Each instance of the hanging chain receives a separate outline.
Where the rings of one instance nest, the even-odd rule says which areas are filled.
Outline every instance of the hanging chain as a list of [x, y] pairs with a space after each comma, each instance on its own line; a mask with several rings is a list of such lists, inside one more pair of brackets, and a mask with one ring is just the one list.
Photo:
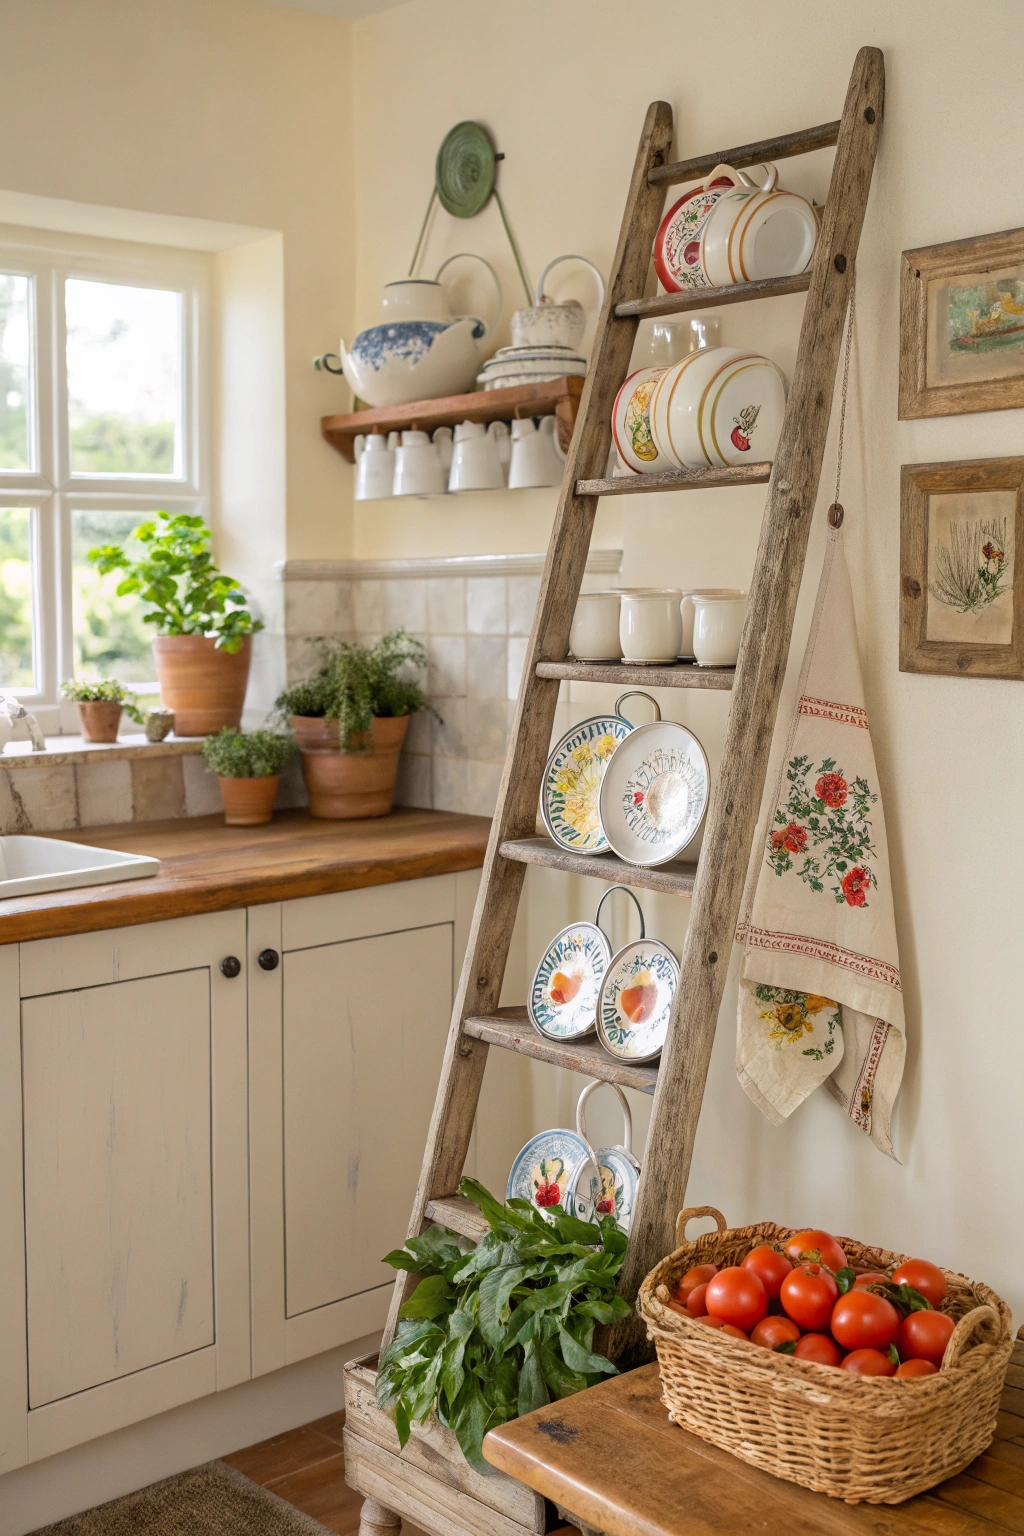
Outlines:
[[844, 510], [839, 500], [847, 407], [851, 356], [855, 316], [856, 274], [854, 273], [849, 300], [841, 398], [841, 405], [837, 457], [836, 487], [833, 504], [828, 509], [828, 521], [833, 528], [838, 529], [843, 522]]

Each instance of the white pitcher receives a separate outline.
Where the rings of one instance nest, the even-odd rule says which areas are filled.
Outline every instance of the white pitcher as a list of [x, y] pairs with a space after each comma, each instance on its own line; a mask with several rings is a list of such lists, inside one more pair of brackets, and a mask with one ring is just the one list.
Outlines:
[[565, 454], [558, 446], [555, 415], [545, 415], [537, 425], [531, 417], [512, 421], [512, 448], [508, 482], [510, 488], [528, 488], [560, 485]]

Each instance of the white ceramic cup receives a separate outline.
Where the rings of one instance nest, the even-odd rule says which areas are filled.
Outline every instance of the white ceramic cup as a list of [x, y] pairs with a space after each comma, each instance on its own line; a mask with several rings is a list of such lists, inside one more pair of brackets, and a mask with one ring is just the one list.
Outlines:
[[508, 483], [510, 488], [524, 488], [553, 486], [561, 484], [564, 456], [557, 444], [555, 415], [546, 415], [537, 423], [530, 417], [512, 421], [511, 454]]
[[433, 434], [433, 442], [438, 451], [441, 466], [445, 476], [446, 485], [453, 455], [453, 429], [448, 426], [439, 426]]
[[395, 451], [389, 447], [383, 434], [375, 433], [365, 437], [362, 447], [357, 456], [356, 482], [354, 496], [355, 500], [369, 500], [390, 497], [393, 493]]
[[628, 664], [675, 663], [679, 653], [682, 636], [680, 605], [682, 594], [680, 589], [624, 591], [620, 597], [620, 620], [619, 635], [623, 660]]
[[581, 593], [578, 599], [570, 632], [569, 644], [572, 655], [579, 661], [616, 661], [623, 655], [619, 634], [620, 616], [620, 592], [608, 590], [591, 593]]
[[734, 666], [737, 661], [742, 631], [747, 609], [747, 597], [714, 597], [698, 596], [693, 598], [694, 614], [693, 646], [697, 664], [701, 666]]
[[743, 598], [746, 594], [740, 589], [716, 588], [718, 589], [694, 589], [684, 590], [681, 602], [682, 638], [679, 655], [680, 660], [694, 660], [693, 641], [694, 621], [695, 613], [693, 600], [698, 597], [709, 598]]
[[[455, 427], [453, 454], [447, 489], [454, 492], [483, 490], [504, 488], [505, 482], [498, 445], [498, 434], [481, 424], [467, 421]], [[492, 429], [500, 424], [490, 423]]]
[[393, 490], [394, 496], [441, 494], [445, 489], [445, 479], [438, 450], [426, 432], [411, 430], [402, 433], [400, 446], [395, 451]]

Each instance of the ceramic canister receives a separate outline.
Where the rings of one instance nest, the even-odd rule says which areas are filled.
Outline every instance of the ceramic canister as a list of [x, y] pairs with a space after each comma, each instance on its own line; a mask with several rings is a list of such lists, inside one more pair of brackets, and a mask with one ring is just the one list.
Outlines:
[[678, 657], [682, 638], [682, 623], [680, 609], [682, 594], [680, 589], [622, 592], [620, 599], [620, 619], [619, 634], [623, 660], [628, 664], [674, 663]]
[[374, 433], [365, 437], [362, 450], [358, 455], [354, 497], [358, 500], [387, 498], [392, 495], [394, 473], [395, 453], [382, 434]]
[[505, 480], [498, 443], [497, 423], [491, 423], [491, 430], [480, 423], [465, 421], [455, 428], [453, 454], [448, 482], [448, 489], [455, 492], [504, 488]]
[[715, 598], [740, 598], [746, 595], [739, 589], [717, 588], [719, 589], [698, 589], [684, 590], [681, 603], [682, 639], [679, 656], [681, 660], [694, 660], [693, 644], [694, 614], [693, 600], [698, 597]]
[[747, 597], [698, 597], [693, 598], [695, 616], [693, 638], [694, 653], [698, 666], [732, 666], [736, 664], [747, 607]]
[[439, 451], [426, 432], [411, 430], [402, 433], [401, 444], [395, 453], [393, 492], [394, 496], [439, 494], [444, 492], [446, 486]]
[[593, 661], [618, 660], [622, 654], [619, 632], [620, 622], [620, 593], [616, 591], [602, 591], [593, 593], [581, 593], [578, 599], [570, 632], [569, 644], [572, 655], [579, 661]]
[[773, 362], [757, 354], [721, 347], [694, 352], [662, 375], [655, 385], [649, 409], [652, 435], [659, 451], [671, 466], [701, 469], [767, 461], [774, 456], [784, 417], [786, 393], [784, 376]]

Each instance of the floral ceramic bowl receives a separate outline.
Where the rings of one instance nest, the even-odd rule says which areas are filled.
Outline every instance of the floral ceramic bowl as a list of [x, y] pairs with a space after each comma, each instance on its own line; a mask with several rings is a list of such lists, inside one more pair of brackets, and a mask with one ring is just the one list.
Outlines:
[[780, 369], [766, 357], [720, 346], [695, 352], [664, 372], [655, 384], [648, 407], [653, 440], [668, 466], [702, 469], [772, 460], [777, 447], [785, 411], [786, 385]]

